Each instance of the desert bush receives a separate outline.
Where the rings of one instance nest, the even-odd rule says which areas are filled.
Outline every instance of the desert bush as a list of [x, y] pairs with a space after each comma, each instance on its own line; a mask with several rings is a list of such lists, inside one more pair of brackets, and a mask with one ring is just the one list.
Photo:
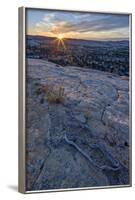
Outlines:
[[46, 93], [46, 98], [49, 103], [63, 103], [64, 101], [64, 95], [65, 97], [64, 91], [64, 87], [61, 87], [57, 88], [57, 89], [50, 85], [46, 85], [44, 88], [44, 92]]
[[36, 94], [38, 95], [42, 95], [43, 99], [42, 97], [42, 103], [44, 98], [45, 99], [50, 103], [63, 103], [64, 101], [65, 94], [64, 93], [64, 87], [55, 88], [54, 86], [50, 84], [45, 84], [47, 85], [42, 86], [44, 85], [40, 85], [39, 87], [39, 84], [36, 88]]

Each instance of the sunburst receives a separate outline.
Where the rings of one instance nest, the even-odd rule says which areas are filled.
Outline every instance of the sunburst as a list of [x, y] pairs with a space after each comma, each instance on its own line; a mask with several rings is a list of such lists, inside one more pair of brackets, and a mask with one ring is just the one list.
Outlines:
[[57, 38], [60, 40], [63, 40], [64, 38], [62, 34], [58, 34]]
[[59, 46], [61, 45], [64, 49], [65, 51], [66, 49], [66, 47], [64, 41], [64, 36], [62, 34], [58, 34], [57, 37], [58, 38], [55, 40], [59, 41], [57, 43], [57, 48], [61, 47]]

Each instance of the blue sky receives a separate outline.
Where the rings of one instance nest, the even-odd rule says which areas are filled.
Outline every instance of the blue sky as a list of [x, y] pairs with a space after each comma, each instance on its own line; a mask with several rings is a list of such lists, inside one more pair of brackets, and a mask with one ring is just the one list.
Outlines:
[[60, 34], [65, 38], [91, 39], [98, 40], [115, 40], [128, 39], [129, 37], [129, 15], [113, 14], [89, 13], [81, 12], [73, 12], [57, 11], [34, 9], [27, 9], [27, 18], [26, 22], [27, 34], [34, 35], [41, 35], [53, 37], [58, 37], [59, 33]]

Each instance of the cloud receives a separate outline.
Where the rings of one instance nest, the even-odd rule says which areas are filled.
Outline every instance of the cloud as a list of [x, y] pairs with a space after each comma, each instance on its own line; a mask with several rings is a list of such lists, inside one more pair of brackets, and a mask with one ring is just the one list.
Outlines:
[[58, 21], [58, 22], [55, 27], [57, 28], [55, 29], [54, 27], [52, 30], [53, 32], [58, 31], [58, 29], [62, 32], [74, 31], [81, 32], [98, 31], [109, 31], [117, 29], [124, 28], [129, 26], [128, 17], [126, 16], [115, 16], [115, 15], [99, 17], [96, 19], [92, 15], [92, 17], [87, 15], [86, 17], [84, 16], [79, 20], [73, 20], [72, 18], [72, 21], [65, 21], [65, 23], [61, 23], [63, 19], [60, 18]]
[[128, 15], [114, 14], [106, 14], [88, 13], [76, 12], [56, 11], [46, 11], [40, 20], [41, 21], [37, 21], [36, 26], [35, 24], [36, 30], [40, 30], [40, 32], [50, 32], [51, 36], [53, 33], [54, 35], [59, 33], [68, 34], [68, 36], [70, 32], [74, 32], [82, 34], [94, 33], [97, 32], [97, 33], [104, 32], [112, 32], [116, 31], [119, 34], [123, 36], [122, 30], [126, 30], [124, 35], [128, 36], [129, 23], [129, 19]]

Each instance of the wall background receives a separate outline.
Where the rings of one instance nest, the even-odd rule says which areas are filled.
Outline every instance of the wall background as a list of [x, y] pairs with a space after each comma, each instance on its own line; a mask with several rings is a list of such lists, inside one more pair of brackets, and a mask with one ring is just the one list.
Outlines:
[[134, 22], [135, 20], [135, 1], [133, 0], [66, 0], [17, 0], [11, 1], [5, 0], [1, 1], [0, 12], [0, 59], [1, 60], [0, 67], [0, 136], [1, 134], [0, 141], [0, 198], [3, 199], [17, 200], [30, 199], [34, 200], [37, 199], [57, 200], [64, 199], [62, 200], [72, 199], [76, 198], [80, 200], [83, 199], [87, 200], [88, 199], [102, 199], [106, 200], [110, 199], [132, 199], [135, 194], [135, 137], [134, 133], [135, 127], [134, 123], [135, 117], [135, 107], [133, 103], [133, 133], [132, 139], [133, 143], [133, 188], [128, 188], [106, 189], [81, 191], [65, 192], [34, 194], [24, 195], [17, 193], [18, 165], [18, 7], [21, 6], [37, 7], [67, 9], [81, 10], [98, 11], [103, 11], [128, 12], [132, 12], [133, 29], [133, 37], [132, 44], [133, 48], [132, 57], [133, 62], [132, 69], [133, 87], [132, 85], [133, 96], [133, 102], [135, 101], [135, 96], [134, 92], [135, 86], [135, 79], [134, 81], [135, 70], [134, 66], [135, 62], [135, 36], [134, 38], [135, 30]]

